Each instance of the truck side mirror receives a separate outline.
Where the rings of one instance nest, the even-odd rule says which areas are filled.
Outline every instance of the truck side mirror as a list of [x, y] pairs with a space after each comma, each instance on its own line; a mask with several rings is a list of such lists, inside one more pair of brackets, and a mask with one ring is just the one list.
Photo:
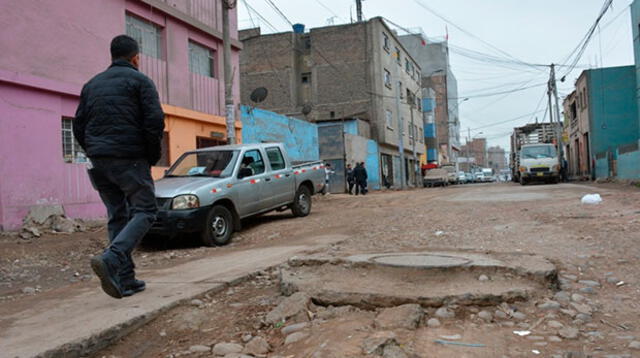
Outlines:
[[253, 174], [253, 170], [250, 168], [242, 168], [239, 170], [238, 177], [240, 179], [254, 175]]

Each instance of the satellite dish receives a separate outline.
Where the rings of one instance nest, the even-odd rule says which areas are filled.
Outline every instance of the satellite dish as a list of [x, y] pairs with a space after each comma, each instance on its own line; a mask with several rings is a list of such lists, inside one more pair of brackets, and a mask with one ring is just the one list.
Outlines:
[[302, 109], [302, 112], [305, 116], [309, 114], [312, 110], [312, 105], [308, 103], [304, 105]]
[[253, 90], [250, 96], [251, 101], [255, 103], [259, 103], [263, 102], [266, 98], [268, 94], [268, 90], [264, 87], [260, 87]]

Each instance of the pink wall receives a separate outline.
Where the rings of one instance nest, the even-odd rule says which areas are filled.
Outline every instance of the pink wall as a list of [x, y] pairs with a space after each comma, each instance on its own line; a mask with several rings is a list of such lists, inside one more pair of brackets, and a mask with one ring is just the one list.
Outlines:
[[[4, 25], [0, 37], [0, 149], [0, 229], [14, 229], [19, 227], [30, 206], [49, 203], [63, 204], [68, 215], [72, 217], [95, 218], [104, 215], [104, 209], [89, 182], [84, 165], [64, 163], [62, 154], [61, 117], [74, 115], [81, 86], [93, 76], [110, 65], [109, 42], [115, 36], [125, 32], [125, 12], [129, 11], [164, 26], [163, 46], [166, 50], [166, 61], [159, 65], [166, 68], [153, 79], [167, 82], [166, 91], [162, 95], [165, 103], [193, 109], [194, 98], [202, 101], [202, 94], [192, 95], [192, 83], [188, 65], [188, 42], [190, 38], [217, 51], [217, 79], [208, 79], [205, 100], [209, 99], [212, 105], [197, 109], [218, 115], [224, 115], [224, 96], [221, 43], [216, 39], [137, 1], [123, 0], [26, 0], [0, 2], [0, 22]], [[236, 74], [234, 96], [239, 102], [239, 56], [236, 48], [232, 56]], [[237, 38], [236, 15], [232, 14], [232, 36]], [[216, 10], [217, 24], [221, 24], [220, 13]]]

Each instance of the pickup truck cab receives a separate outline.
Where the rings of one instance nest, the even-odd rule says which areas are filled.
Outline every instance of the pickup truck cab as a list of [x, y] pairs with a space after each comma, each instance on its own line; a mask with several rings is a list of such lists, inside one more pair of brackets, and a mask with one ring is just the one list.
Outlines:
[[156, 221], [148, 233], [153, 236], [175, 236], [182, 233], [198, 233], [206, 246], [223, 245], [229, 242], [234, 231], [240, 230], [241, 219], [275, 210], [283, 211], [290, 208], [296, 217], [306, 217], [311, 211], [311, 196], [323, 189], [325, 184], [325, 170], [322, 161], [310, 162], [294, 165], [288, 157], [283, 145], [278, 143], [248, 144], [210, 147], [185, 153], [172, 165], [163, 178], [155, 182], [156, 197], [159, 210]]

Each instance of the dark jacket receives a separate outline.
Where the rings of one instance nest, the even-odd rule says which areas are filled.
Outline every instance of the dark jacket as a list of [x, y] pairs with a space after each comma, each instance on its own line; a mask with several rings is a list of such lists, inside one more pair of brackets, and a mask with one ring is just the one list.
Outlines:
[[355, 169], [350, 168], [346, 170], [346, 176], [347, 182], [349, 182], [350, 183], [355, 181], [354, 170]]
[[366, 169], [363, 166], [359, 165], [354, 169], [354, 175], [356, 182], [360, 183], [365, 182], [367, 181], [368, 177]]
[[158, 93], [152, 81], [126, 60], [115, 60], [107, 70], [97, 75], [84, 85], [73, 125], [74, 136], [82, 147], [89, 158], [120, 158], [145, 159], [154, 166], [161, 157], [161, 144], [164, 127], [164, 114], [160, 105]]

